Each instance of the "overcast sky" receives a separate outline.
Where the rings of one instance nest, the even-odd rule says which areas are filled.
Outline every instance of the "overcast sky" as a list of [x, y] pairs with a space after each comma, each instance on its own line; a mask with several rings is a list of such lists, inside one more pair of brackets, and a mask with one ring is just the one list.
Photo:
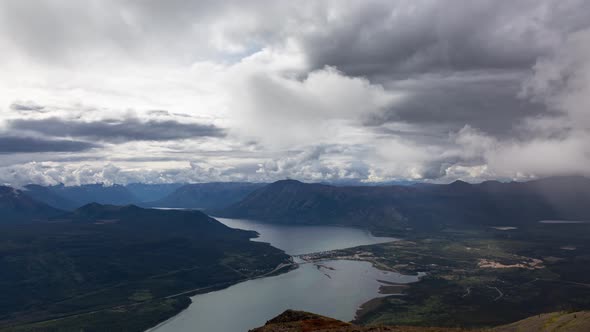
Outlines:
[[307, 181], [353, 181], [374, 182], [394, 180], [449, 182], [454, 180], [517, 179], [576, 174], [590, 175], [590, 1], [547, 0], [515, 1], [481, 0], [235, 1], [135, 0], [43, 1], [2, 0], [0, 4], [0, 182], [13, 185], [152, 182], [269, 181], [291, 178]]

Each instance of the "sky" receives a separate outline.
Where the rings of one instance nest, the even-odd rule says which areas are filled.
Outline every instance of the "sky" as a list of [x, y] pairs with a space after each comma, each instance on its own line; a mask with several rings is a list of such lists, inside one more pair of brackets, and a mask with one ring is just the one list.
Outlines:
[[106, 0], [70, 1], [62, 0], [2, 0], [0, 4], [0, 183], [19, 186], [29, 183], [78, 185], [92, 183], [250, 181], [265, 182], [289, 178], [310, 182], [376, 182], [406, 180], [444, 183], [459, 179], [475, 182], [491, 179], [520, 180], [563, 175], [590, 175], [590, 1], [578, 0], [444, 0], [270, 1]]

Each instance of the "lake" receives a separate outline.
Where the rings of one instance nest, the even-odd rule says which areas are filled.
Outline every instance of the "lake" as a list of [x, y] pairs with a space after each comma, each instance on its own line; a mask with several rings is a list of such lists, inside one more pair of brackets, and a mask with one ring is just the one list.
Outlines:
[[[281, 275], [246, 281], [221, 290], [193, 296], [191, 305], [184, 311], [149, 331], [166, 332], [212, 331], [221, 332], [241, 332], [263, 325], [267, 321], [287, 309], [305, 310], [347, 321], [354, 319], [356, 311], [360, 305], [380, 295], [379, 288], [382, 284], [378, 280], [401, 283], [417, 282], [418, 277], [383, 271], [376, 269], [368, 262], [339, 260], [322, 262], [319, 266], [312, 263], [301, 264], [297, 269]], [[253, 241], [268, 242], [292, 255], [346, 248], [354, 246], [387, 242], [397, 240], [393, 238], [374, 237], [368, 231], [355, 228], [327, 226], [293, 226], [275, 225], [243, 220], [217, 218], [223, 223], [231, 227], [256, 231], [261, 235]]]
[[234, 228], [249, 230], [254, 230], [259, 233], [259, 237], [252, 240], [254, 241], [267, 242], [291, 255], [297, 255], [322, 251], [341, 249], [364, 245], [381, 243], [395, 241], [395, 238], [381, 237], [375, 237], [367, 230], [349, 227], [329, 226], [322, 226], [278, 225], [238, 219], [216, 218], [218, 220], [228, 226]]
[[590, 221], [574, 220], [542, 220], [538, 222], [544, 224], [586, 224], [590, 223]]

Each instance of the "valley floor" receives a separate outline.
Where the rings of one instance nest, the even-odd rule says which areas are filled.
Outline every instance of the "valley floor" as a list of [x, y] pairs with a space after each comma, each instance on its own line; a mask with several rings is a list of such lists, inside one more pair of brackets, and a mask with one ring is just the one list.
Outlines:
[[310, 261], [320, 261], [326, 259], [344, 259], [369, 261], [377, 268], [405, 273], [426, 273], [419, 282], [407, 285], [383, 284], [381, 291], [385, 296], [368, 302], [358, 312], [355, 322], [365, 325], [369, 324], [463, 327], [491, 327], [547, 312], [585, 310], [590, 309], [590, 249], [585, 239], [590, 238], [590, 228], [586, 225], [551, 226], [541, 225], [535, 228], [520, 230], [475, 229], [451, 230], [417, 236], [402, 241], [306, 255], [300, 258]]

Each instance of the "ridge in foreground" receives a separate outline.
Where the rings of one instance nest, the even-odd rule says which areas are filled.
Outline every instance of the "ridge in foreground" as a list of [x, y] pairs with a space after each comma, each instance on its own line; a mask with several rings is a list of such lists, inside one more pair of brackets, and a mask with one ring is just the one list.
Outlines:
[[458, 332], [462, 331], [481, 332], [518, 332], [522, 331], [567, 332], [581, 332], [590, 331], [590, 312], [586, 311], [578, 312], [557, 312], [538, 315], [527, 318], [517, 322], [489, 329], [464, 329], [456, 328], [434, 327], [404, 326], [359, 326], [344, 322], [331, 318], [307, 312], [292, 310], [287, 310], [278, 316], [266, 322], [264, 326], [248, 331], [251, 332]]

